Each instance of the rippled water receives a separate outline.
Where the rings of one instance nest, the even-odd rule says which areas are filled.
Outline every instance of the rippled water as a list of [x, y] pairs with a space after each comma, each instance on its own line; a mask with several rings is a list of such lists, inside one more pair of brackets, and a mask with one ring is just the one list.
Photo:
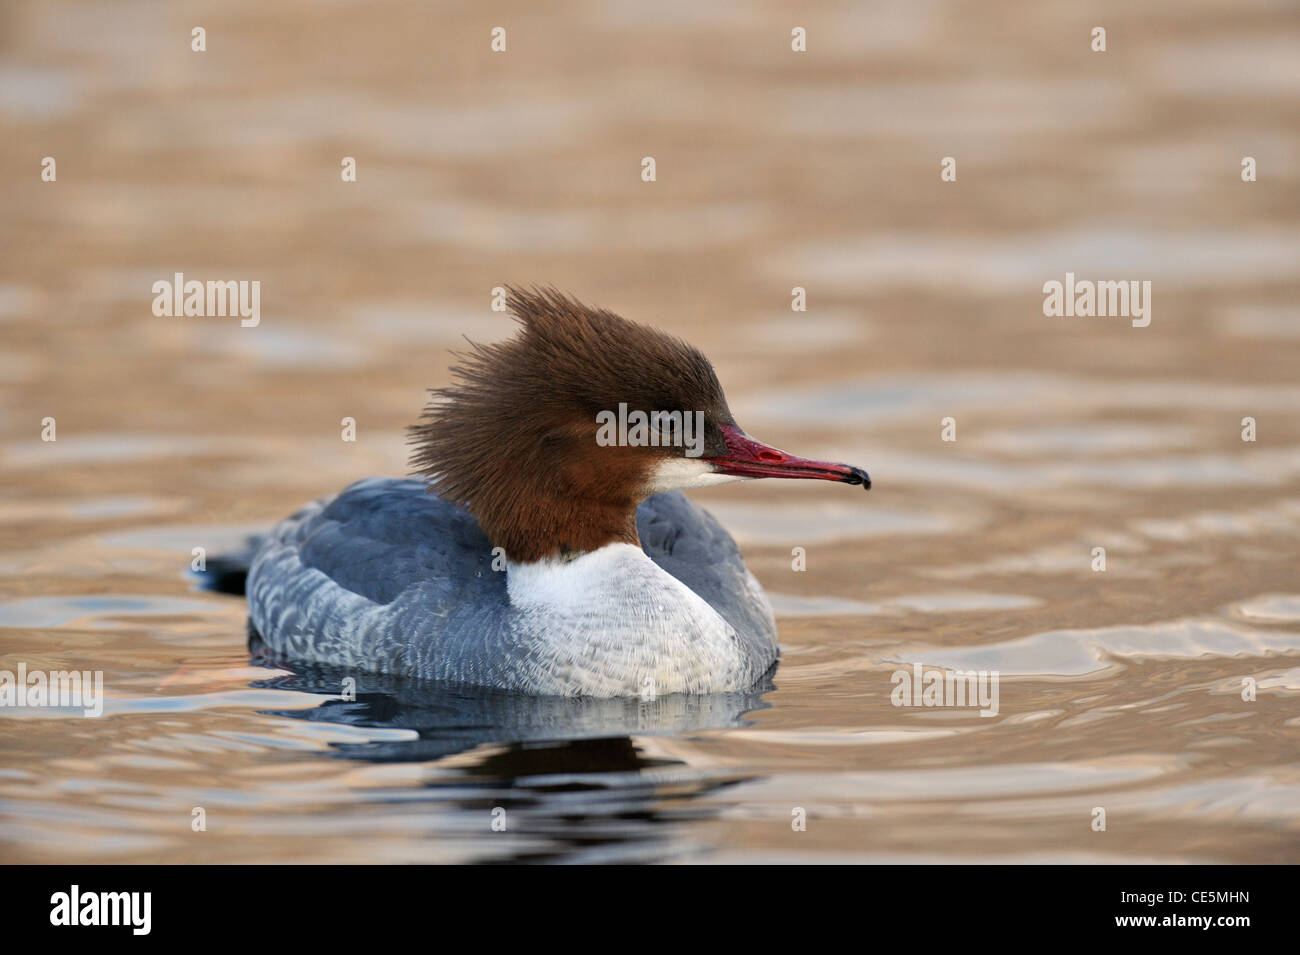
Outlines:
[[[1294, 5], [1260, 2], [1031, 7], [922, 3], [801, 6], [810, 52], [789, 52], [790, 14], [755, 6], [588, 4], [486, 13], [471, 6], [228, 3], [207, 19], [208, 52], [189, 51], [190, 19], [165, 3], [15, 3], [0, 11], [0, 250], [0, 669], [102, 671], [107, 701], [98, 719], [61, 709], [0, 709], [0, 856], [7, 861], [493, 861], [497, 860], [1296, 861], [1300, 856], [1300, 157], [1300, 46]], [[713, 357], [741, 424], [779, 447], [868, 466], [876, 488], [753, 484], [693, 493], [732, 530], [779, 612], [784, 657], [770, 684], [749, 694], [642, 701], [543, 701], [361, 677], [356, 701], [340, 699], [338, 672], [274, 669], [247, 649], [243, 600], [202, 590], [188, 571], [194, 547], [215, 555], [309, 500], [368, 474], [405, 472], [402, 434], [464, 334], [488, 341], [510, 332], [488, 292], [506, 281], [542, 281], [689, 337]], [[153, 317], [151, 284], [174, 274], [262, 281], [262, 323]], [[1041, 285], [1065, 274], [1153, 282], [1152, 323], [1043, 317]], [[997, 709], [892, 706], [892, 674], [915, 666], [1000, 672]], [[1088, 52], [1093, 20], [1109, 26], [1110, 52]], [[498, 17], [510, 31], [506, 55], [487, 49]], [[339, 182], [340, 157], [358, 157], [358, 182]], [[958, 182], [939, 182], [939, 159], [958, 158]], [[1259, 181], [1240, 181], [1243, 155], [1257, 157]], [[357, 443], [338, 440], [343, 416], [358, 420]], [[809, 311], [789, 311], [794, 285], [807, 288]], [[57, 182], [40, 182], [41, 157], [57, 158]], [[639, 180], [644, 155], [657, 157], [657, 182]], [[39, 439], [44, 417], [57, 419], [57, 442]], [[958, 440], [941, 441], [939, 420], [952, 416]]]

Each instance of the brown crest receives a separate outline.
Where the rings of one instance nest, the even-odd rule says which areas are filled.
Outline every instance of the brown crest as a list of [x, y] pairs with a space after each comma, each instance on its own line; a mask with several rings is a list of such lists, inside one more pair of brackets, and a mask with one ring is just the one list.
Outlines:
[[503, 342], [472, 345], [452, 369], [456, 381], [446, 388], [433, 389], [420, 423], [410, 428], [411, 468], [435, 482], [434, 492], [472, 512], [494, 545], [503, 547], [510, 560], [527, 562], [553, 556], [586, 552], [616, 541], [636, 544], [635, 514], [654, 466], [665, 458], [684, 455], [681, 447], [601, 446], [597, 441], [597, 415], [625, 406], [647, 412], [703, 412], [705, 457], [727, 451], [721, 427], [735, 425], [714, 370], [702, 353], [677, 337], [585, 305], [550, 288], [525, 290], [508, 288], [510, 310], [522, 327], [516, 336]]

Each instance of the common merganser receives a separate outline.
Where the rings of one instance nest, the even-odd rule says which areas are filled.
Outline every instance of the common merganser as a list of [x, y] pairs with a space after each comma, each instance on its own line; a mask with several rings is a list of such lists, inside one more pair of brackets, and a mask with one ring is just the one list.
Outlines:
[[[778, 660], [776, 629], [770, 604], [727, 531], [679, 490], [763, 477], [829, 480], [870, 488], [868, 473], [856, 467], [803, 459], [757, 442], [737, 427], [711, 363], [698, 350], [678, 338], [580, 303], [552, 289], [509, 290], [509, 309], [522, 328], [510, 341], [472, 346], [453, 369], [454, 384], [434, 391], [420, 423], [409, 429], [417, 479], [369, 478], [305, 507], [258, 541], [246, 574], [250, 629], [282, 659], [546, 695], [607, 697], [742, 691], [756, 684]], [[608, 440], [614, 414], [627, 421], [658, 423]], [[686, 441], [692, 420], [702, 425], [692, 446]]]

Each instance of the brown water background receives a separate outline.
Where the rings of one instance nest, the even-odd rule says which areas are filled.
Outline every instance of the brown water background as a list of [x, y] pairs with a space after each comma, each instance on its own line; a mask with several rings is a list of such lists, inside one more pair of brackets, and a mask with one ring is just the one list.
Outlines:
[[[50, 710], [0, 711], [0, 857], [6, 861], [463, 861], [480, 859], [1297, 862], [1300, 843], [1300, 17], [1293, 2], [777, 3], [54, 3], [0, 7], [0, 668], [103, 670], [108, 704], [98, 720]], [[375, 691], [366, 725], [325, 719], [322, 694], [249, 664], [242, 600], [201, 591], [185, 573], [195, 546], [213, 553], [363, 475], [406, 472], [402, 429], [448, 373], [448, 347], [510, 333], [490, 290], [539, 281], [688, 337], [713, 359], [740, 423], [755, 436], [800, 454], [866, 465], [874, 490], [768, 482], [691, 493], [731, 529], [779, 610], [784, 657], [771, 692], [742, 720], [684, 722], [602, 741], [492, 739], [423, 752], [398, 694]], [[910, 664], [1000, 671], [1000, 712], [891, 706], [892, 672]], [[1044, 316], [1042, 285], [1069, 272], [1091, 279], [1152, 281], [1151, 322]], [[151, 284], [174, 275], [261, 281], [261, 320], [154, 317]], [[490, 831], [492, 807], [509, 807], [509, 831]], [[357, 158], [357, 182], [341, 182], [341, 157]], [[358, 441], [340, 441], [341, 418], [356, 418]], [[207, 29], [207, 52], [190, 51], [192, 27]], [[1090, 50], [1092, 27], [1107, 28], [1107, 52]], [[807, 53], [791, 51], [792, 27], [807, 29]], [[1242, 157], [1257, 159], [1258, 182], [1242, 182]], [[792, 287], [807, 289], [807, 312], [790, 310]], [[57, 159], [57, 182], [40, 181], [44, 156]], [[957, 159], [957, 182], [939, 180], [945, 156]], [[489, 49], [496, 25], [507, 28], [507, 52]], [[40, 440], [44, 417], [57, 419], [57, 442]], [[642, 157], [655, 157], [657, 181], [641, 181]]]

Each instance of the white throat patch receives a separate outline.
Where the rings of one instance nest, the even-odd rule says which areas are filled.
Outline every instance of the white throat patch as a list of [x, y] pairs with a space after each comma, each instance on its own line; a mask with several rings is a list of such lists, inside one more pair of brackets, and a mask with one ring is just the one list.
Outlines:
[[651, 472], [645, 488], [646, 495], [684, 489], [710, 486], [748, 479], [739, 476], [724, 474], [716, 471], [705, 459], [683, 457], [666, 459], [658, 463]]

